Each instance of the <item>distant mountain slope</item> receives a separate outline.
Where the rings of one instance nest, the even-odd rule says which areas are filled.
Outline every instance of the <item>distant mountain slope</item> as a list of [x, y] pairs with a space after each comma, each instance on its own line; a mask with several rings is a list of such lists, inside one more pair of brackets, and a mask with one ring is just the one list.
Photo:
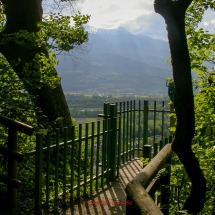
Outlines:
[[168, 45], [165, 41], [152, 39], [152, 38], [141, 35], [134, 35], [122, 28], [110, 30], [91, 28], [93, 27], [88, 27], [89, 33], [89, 44], [92, 44], [90, 51], [86, 54], [80, 56], [80, 60], [76, 71], [73, 67], [73, 64], [69, 57], [65, 62], [63, 55], [58, 57], [62, 62], [58, 65], [57, 69], [62, 78], [62, 83], [64, 91], [70, 92], [105, 93], [136, 93], [141, 94], [145, 93], [158, 94], [166, 94], [167, 90], [165, 84], [165, 79], [171, 76], [170, 64], [165, 64], [165, 60], [170, 56]]

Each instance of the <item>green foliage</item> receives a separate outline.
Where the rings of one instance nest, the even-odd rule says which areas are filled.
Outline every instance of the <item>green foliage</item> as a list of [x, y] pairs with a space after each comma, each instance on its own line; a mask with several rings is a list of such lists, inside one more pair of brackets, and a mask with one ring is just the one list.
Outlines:
[[16, 119], [21, 121], [24, 123], [34, 124], [35, 120], [34, 121], [35, 115], [35, 110], [39, 110], [38, 109], [31, 101], [33, 99], [24, 89], [23, 83], [21, 82], [10, 66], [2, 55], [0, 55], [0, 85], [1, 83], [0, 92], [1, 95], [0, 100], [0, 113], [11, 118], [16, 118]]
[[[90, 16], [86, 15], [81, 15], [80, 11], [79, 13], [71, 17], [72, 16], [66, 16], [59, 14], [52, 14], [43, 18], [43, 21], [40, 23], [38, 23], [38, 27], [42, 30], [38, 32], [38, 43], [42, 45], [42, 44], [45, 45], [48, 50], [61, 51], [69, 51], [80, 45], [88, 40], [88, 32], [85, 32], [84, 28], [82, 25], [87, 23], [89, 20]], [[74, 27], [70, 27], [70, 19], [72, 18], [75, 24], [75, 26]]]
[[203, 62], [207, 62], [212, 63], [214, 64], [215, 60], [214, 54], [215, 48], [215, 35], [198, 27], [199, 22], [201, 22], [203, 18], [204, 14], [207, 9], [211, 9], [214, 10], [215, 6], [215, 1], [213, 0], [208, 0], [204, 1], [194, 1], [188, 9], [185, 22], [186, 22], [186, 30], [188, 46], [190, 54], [192, 70], [195, 71], [199, 72], [201, 74], [207, 71], [207, 67], [203, 66]]
[[[3, 55], [0, 55], [0, 86], [1, 84], [0, 93], [2, 96], [0, 99], [0, 113], [7, 116], [35, 126], [36, 122], [35, 117], [40, 109], [34, 105], [34, 98], [26, 92], [32, 88], [40, 88], [45, 85], [51, 88], [55, 88], [60, 82], [60, 77], [56, 75], [55, 67], [58, 63], [55, 52], [58, 51], [69, 51], [80, 45], [88, 40], [88, 32], [85, 32], [84, 28], [82, 25], [87, 23], [89, 19], [89, 15], [81, 15], [80, 12], [72, 17], [64, 16], [60, 14], [51, 14], [48, 16], [44, 17], [42, 22], [37, 24], [40, 30], [36, 33], [32, 33], [25, 30], [21, 30], [17, 32], [4, 36], [1, 41], [1, 44], [6, 44], [10, 42], [13, 42], [29, 50], [35, 47], [41, 47], [46, 48], [49, 53], [48, 55], [42, 54], [36, 54], [32, 62], [26, 63], [21, 74], [24, 78], [25, 86], [20, 80], [6, 60]], [[3, 30], [6, 22], [4, 12], [4, 8], [2, 5], [0, 13], [0, 24], [1, 30]], [[75, 24], [74, 28], [70, 26], [70, 19], [73, 18]], [[14, 63], [14, 66], [18, 66], [19, 61]], [[34, 81], [34, 87], [32, 84], [32, 78]]]
[[[33, 88], [40, 88], [45, 85], [51, 88], [55, 88], [60, 82], [60, 77], [56, 75], [55, 66], [59, 63], [56, 60], [56, 55], [54, 51], [68, 51], [80, 45], [88, 40], [88, 33], [84, 31], [83, 24], [87, 23], [89, 19], [89, 15], [82, 15], [79, 13], [73, 16], [73, 20], [75, 21], [75, 27], [70, 26], [70, 17], [57, 14], [50, 14], [50, 16], [44, 17], [42, 22], [37, 24], [40, 29], [37, 33], [28, 32], [25, 30], [21, 30], [12, 34], [10, 34], [2, 38], [1, 44], [6, 44], [10, 42], [13, 42], [29, 50], [34, 47], [44, 47], [49, 51], [49, 55], [42, 54], [36, 54], [34, 59], [32, 62], [26, 63], [21, 74], [24, 78], [25, 86], [23, 83], [15, 73], [3, 55], [0, 55], [0, 94], [2, 95], [0, 99], [0, 114], [4, 115], [35, 127], [41, 127], [37, 124], [38, 120], [37, 116], [40, 111], [38, 107], [34, 105], [34, 99], [37, 97], [30, 96], [27, 91]], [[4, 7], [2, 5], [2, 9], [0, 12], [0, 27], [3, 31], [5, 24]], [[13, 66], [17, 66], [20, 61], [14, 62]], [[34, 82], [31, 82], [33, 78]]]
[[[35, 48], [43, 49], [49, 53], [47, 54], [36, 54], [32, 62], [26, 63], [21, 74], [24, 78], [22, 82], [11, 67], [14, 66], [19, 66], [20, 60], [10, 65], [2, 54], [0, 57], [0, 114], [30, 125], [37, 129], [41, 129], [41, 118], [37, 118], [40, 114], [40, 108], [37, 107], [34, 102], [36, 97], [30, 95], [28, 92], [32, 88], [40, 88], [44, 86], [48, 87], [51, 89], [55, 88], [60, 82], [60, 78], [56, 73], [55, 66], [59, 63], [56, 60], [56, 52], [69, 51], [79, 47], [80, 45], [88, 40], [88, 32], [85, 32], [84, 28], [82, 25], [87, 23], [89, 19], [89, 15], [82, 15], [79, 13], [72, 17], [66, 16], [59, 14], [51, 14], [43, 19], [42, 23], [38, 23], [39, 31], [36, 33], [27, 32], [26, 30], [21, 30], [12, 34], [7, 34], [2, 33], [1, 45], [6, 45], [12, 42], [29, 51]], [[18, 179], [22, 182], [20, 195], [24, 194], [30, 198], [34, 198], [34, 187], [35, 165], [35, 160], [33, 156], [25, 158], [25, 162], [18, 165]], [[18, 151], [24, 153], [35, 149], [35, 136], [29, 137], [19, 133], [18, 140]], [[3, 31], [6, 23], [4, 11], [4, 7], [0, 0], [0, 30]], [[8, 138], [7, 129], [0, 125], [0, 144], [6, 144]], [[0, 172], [7, 172], [7, 164], [5, 156], [0, 155]], [[75, 23], [74, 27], [69, 26], [71, 17], [73, 19]], [[62, 177], [62, 169], [59, 172], [59, 177]], [[59, 183], [59, 189], [62, 190], [62, 183]], [[71, 167], [67, 165], [67, 174]], [[43, 184], [45, 184], [45, 175], [43, 175]], [[34, 80], [35, 86], [32, 85], [32, 80]], [[49, 124], [46, 125], [45, 129], [48, 129]], [[76, 129], [76, 137], [78, 133]], [[54, 182], [54, 178], [50, 179]], [[53, 190], [49, 191], [53, 194]], [[47, 131], [43, 129], [44, 133]], [[50, 167], [53, 169], [53, 165]]]
[[[23, 69], [22, 75], [25, 77], [27, 84], [29, 79], [29, 84], [30, 84], [32, 88], [40, 88], [44, 85], [46, 85], [53, 89], [54, 88], [60, 83], [60, 78], [56, 73], [54, 66], [55, 66], [59, 63], [56, 61], [56, 57], [55, 53], [50, 53], [48, 57], [42, 53], [40, 54], [36, 54], [36, 55], [33, 61], [29, 63], [26, 63]], [[38, 72], [34, 73], [28, 72], [32, 69], [34, 69]], [[33, 86], [31, 81], [30, 81], [33, 77], [35, 85], [36, 86]]]
[[[204, 214], [209, 215], [215, 208], [214, 202], [215, 198], [214, 192], [215, 188], [214, 179], [215, 179], [214, 174], [215, 176], [215, 148], [213, 147], [203, 147], [198, 144], [193, 144], [192, 148], [198, 160], [199, 160], [200, 166], [207, 181], [207, 187], [206, 198], [205, 196], [206, 201], [202, 214]], [[183, 205], [189, 194], [191, 188], [191, 184], [189, 179], [183, 166], [175, 154], [173, 154], [172, 164], [171, 169], [171, 199], [170, 210], [172, 215], [173, 215], [182, 210]], [[188, 213], [183, 212], [186, 214]]]
[[[196, 94], [195, 97], [195, 103], [196, 109], [195, 107], [196, 113], [196, 130], [198, 139], [205, 142], [206, 145], [210, 145], [211, 146], [215, 145], [213, 132], [214, 131], [210, 131], [211, 129], [213, 130], [215, 117], [214, 109], [215, 107], [214, 94], [215, 96], [215, 90], [213, 81], [214, 77], [209, 73], [207, 72], [202, 75], [201, 79], [198, 83], [198, 88], [200, 89], [200, 93]], [[209, 83], [209, 80], [211, 80], [211, 83]]]
[[149, 158], [140, 157], [140, 161], [143, 163], [143, 167], [146, 167], [144, 166], [148, 165], [149, 161], [150, 162]]

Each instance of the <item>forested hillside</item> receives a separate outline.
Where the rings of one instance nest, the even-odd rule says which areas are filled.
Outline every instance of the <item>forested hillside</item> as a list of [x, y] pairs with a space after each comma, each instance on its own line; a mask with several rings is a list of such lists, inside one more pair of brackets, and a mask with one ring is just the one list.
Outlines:
[[75, 69], [71, 57], [59, 55], [60, 63], [57, 67], [59, 74], [62, 78], [62, 84], [64, 91], [68, 92], [97, 93], [108, 93], [112, 94], [117, 93], [152, 94], [166, 94], [167, 90], [165, 84], [165, 79], [172, 76], [170, 66], [171, 65], [164, 62], [170, 57], [170, 55], [167, 41], [158, 40], [142, 35], [134, 35], [122, 28], [110, 30], [100, 30], [88, 27], [89, 35], [88, 48], [88, 52], [79, 56], [79, 58], [75, 60], [76, 65]]

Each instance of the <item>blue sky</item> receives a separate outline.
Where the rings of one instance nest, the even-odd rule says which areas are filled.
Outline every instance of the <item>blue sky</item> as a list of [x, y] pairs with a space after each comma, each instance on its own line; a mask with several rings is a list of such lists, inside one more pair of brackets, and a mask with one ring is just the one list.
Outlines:
[[[125, 28], [132, 33], [138, 33], [147, 35], [152, 37], [167, 40], [167, 35], [164, 21], [162, 17], [154, 12], [153, 3], [155, 2], [152, 0], [78, 0], [74, 6], [75, 12], [79, 11], [84, 14], [88, 14], [92, 16], [88, 25], [98, 28], [112, 29], [117, 28], [121, 26]], [[215, 17], [213, 11], [208, 11], [205, 16], [200, 26], [214, 33], [215, 33]], [[71, 14], [71, 11], [66, 11], [65, 9], [64, 13]]]

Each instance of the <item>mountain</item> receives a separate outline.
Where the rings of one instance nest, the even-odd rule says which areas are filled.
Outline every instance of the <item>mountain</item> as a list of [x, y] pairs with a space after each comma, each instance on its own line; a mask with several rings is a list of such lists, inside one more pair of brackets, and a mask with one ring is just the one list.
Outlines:
[[79, 56], [79, 60], [76, 68], [74, 68], [73, 61], [69, 57], [59, 56], [60, 63], [57, 67], [57, 71], [62, 78], [62, 84], [64, 91], [69, 92], [98, 93], [111, 93], [109, 94], [120, 93], [147, 94], [167, 94], [167, 89], [165, 83], [165, 79], [172, 76], [170, 65], [164, 62], [170, 57], [168, 43], [162, 40], [158, 40], [142, 35], [136, 35], [129, 32], [125, 29], [121, 27], [117, 29], [113, 29], [109, 30], [105, 29], [98, 29], [88, 26], [86, 27], [89, 33], [88, 52]]

